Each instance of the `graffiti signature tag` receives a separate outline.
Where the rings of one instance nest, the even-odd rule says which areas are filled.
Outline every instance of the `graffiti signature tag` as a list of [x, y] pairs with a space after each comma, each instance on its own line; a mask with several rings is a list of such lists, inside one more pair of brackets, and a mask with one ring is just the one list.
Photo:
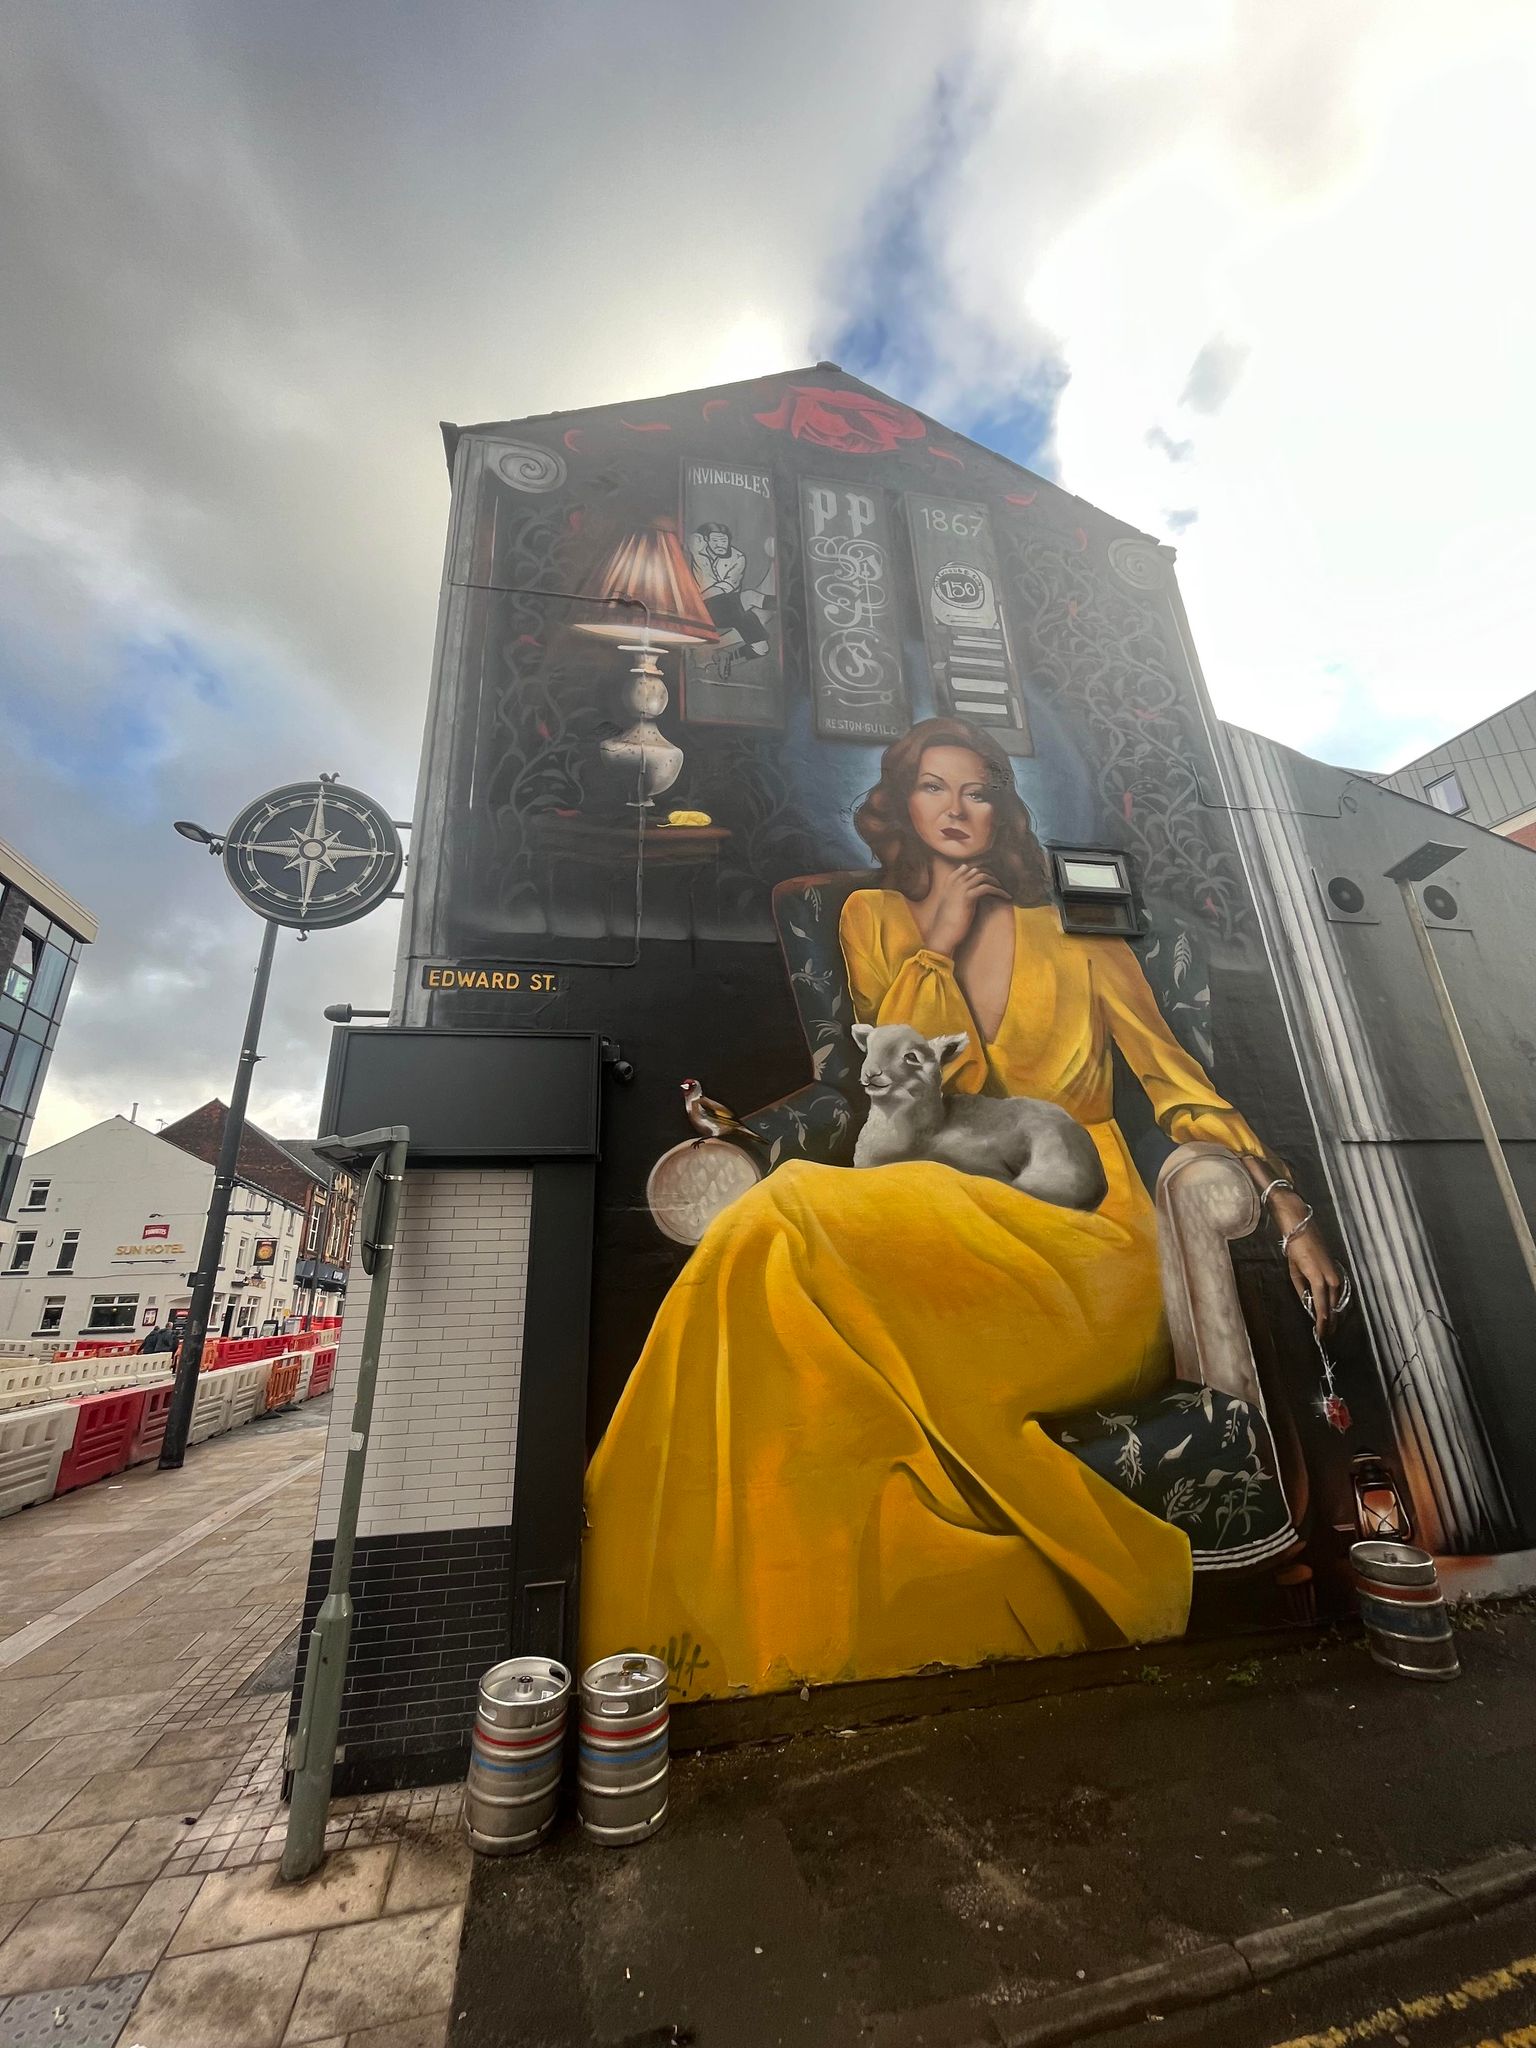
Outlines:
[[649, 1653], [667, 1665], [670, 1689], [680, 1695], [686, 1695], [691, 1689], [697, 1675], [709, 1668], [709, 1659], [703, 1655], [702, 1646], [694, 1642], [690, 1634], [670, 1637], [665, 1647], [653, 1645]]

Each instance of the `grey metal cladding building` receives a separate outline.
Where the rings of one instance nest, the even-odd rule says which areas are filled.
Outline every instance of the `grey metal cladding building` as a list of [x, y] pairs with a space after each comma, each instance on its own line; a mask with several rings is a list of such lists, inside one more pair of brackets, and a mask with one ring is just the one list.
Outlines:
[[1536, 693], [1531, 693], [1379, 780], [1382, 787], [1424, 801], [1450, 815], [1459, 816], [1527, 845], [1536, 846]]

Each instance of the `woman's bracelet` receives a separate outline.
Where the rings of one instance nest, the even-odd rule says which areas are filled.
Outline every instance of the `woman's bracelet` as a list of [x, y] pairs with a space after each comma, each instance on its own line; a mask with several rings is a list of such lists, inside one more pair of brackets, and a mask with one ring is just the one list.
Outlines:
[[1310, 1227], [1314, 1220], [1315, 1212], [1311, 1205], [1307, 1205], [1304, 1217], [1292, 1228], [1282, 1234], [1280, 1242], [1280, 1253], [1283, 1259], [1287, 1254], [1291, 1242]]
[[[1315, 1211], [1310, 1204], [1304, 1204], [1306, 1214], [1292, 1228], [1280, 1234], [1280, 1255], [1284, 1258], [1295, 1238], [1310, 1227], [1314, 1220]], [[1286, 1176], [1276, 1176], [1265, 1185], [1260, 1196], [1261, 1209], [1266, 1208], [1273, 1193], [1279, 1190], [1297, 1193], [1294, 1183]]]

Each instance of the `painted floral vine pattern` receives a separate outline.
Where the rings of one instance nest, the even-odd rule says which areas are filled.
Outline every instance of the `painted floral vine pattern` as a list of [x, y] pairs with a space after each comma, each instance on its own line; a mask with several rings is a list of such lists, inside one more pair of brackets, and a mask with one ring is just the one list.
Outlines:
[[1129, 850], [1137, 856], [1144, 893], [1183, 907], [1227, 939], [1246, 935], [1249, 915], [1236, 849], [1227, 833], [1212, 830], [1199, 765], [1208, 758], [1208, 745], [1175, 678], [1176, 663], [1155, 594], [1120, 588], [1095, 559], [1083, 530], [1067, 531], [1035, 515], [1000, 523], [999, 540], [1014, 608], [1024, 616], [1031, 639], [1031, 685], [1078, 728], [1108, 810], [1120, 820]]

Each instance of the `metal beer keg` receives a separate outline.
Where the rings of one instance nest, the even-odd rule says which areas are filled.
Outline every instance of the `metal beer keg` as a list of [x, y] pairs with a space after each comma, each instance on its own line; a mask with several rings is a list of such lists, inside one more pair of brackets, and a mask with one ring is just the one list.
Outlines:
[[472, 1847], [481, 1853], [495, 1855], [518, 1853], [535, 1847], [554, 1823], [558, 1804], [571, 1676], [564, 1666], [545, 1658], [517, 1657], [492, 1666], [481, 1679], [465, 1798], [465, 1824]]
[[659, 1659], [638, 1653], [622, 1653], [596, 1662], [581, 1676], [578, 1760], [578, 1812], [583, 1830], [597, 1842], [619, 1846], [640, 1842], [658, 1830], [666, 1816], [668, 1795], [668, 1667]]
[[1372, 1658], [1404, 1676], [1441, 1680], [1456, 1678], [1460, 1668], [1451, 1627], [1432, 1556], [1415, 1546], [1379, 1539], [1353, 1544], [1349, 1555]]

